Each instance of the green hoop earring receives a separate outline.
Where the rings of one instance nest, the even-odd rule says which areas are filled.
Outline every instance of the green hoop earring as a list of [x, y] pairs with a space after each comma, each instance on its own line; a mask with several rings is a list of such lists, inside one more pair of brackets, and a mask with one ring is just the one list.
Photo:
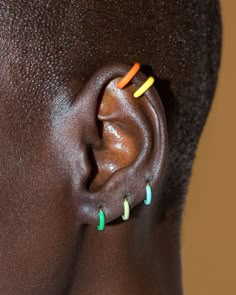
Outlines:
[[105, 215], [102, 209], [100, 207], [100, 210], [98, 214], [99, 222], [98, 226], [97, 227], [98, 231], [103, 231], [105, 227]]

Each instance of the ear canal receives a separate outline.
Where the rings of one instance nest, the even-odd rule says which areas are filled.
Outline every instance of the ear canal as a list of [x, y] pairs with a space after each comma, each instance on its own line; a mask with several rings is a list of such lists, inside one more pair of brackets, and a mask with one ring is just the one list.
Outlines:
[[107, 223], [123, 215], [125, 197], [131, 209], [145, 199], [145, 193], [147, 182], [153, 187], [157, 186], [162, 179], [165, 170], [167, 154], [167, 135], [165, 115], [158, 93], [153, 86], [140, 97], [136, 99], [133, 94], [147, 79], [142, 73], [138, 73], [126, 87], [118, 90], [117, 83], [128, 71], [130, 67], [123, 65], [111, 65], [103, 68], [93, 75], [79, 95], [69, 119], [69, 131], [65, 131], [74, 137], [78, 142], [72, 146], [78, 148], [77, 163], [75, 157], [71, 158], [73, 191], [73, 197], [77, 202], [79, 220], [87, 224], [98, 224], [98, 212], [104, 212]]

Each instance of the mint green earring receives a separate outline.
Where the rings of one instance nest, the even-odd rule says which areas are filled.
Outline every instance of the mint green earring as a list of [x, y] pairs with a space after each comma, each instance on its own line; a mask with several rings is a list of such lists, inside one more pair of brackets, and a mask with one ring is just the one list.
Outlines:
[[152, 201], [152, 190], [149, 184], [147, 182], [146, 189], [146, 199], [144, 200], [144, 204], [146, 205], [150, 205]]
[[105, 227], [105, 215], [102, 209], [100, 207], [100, 210], [98, 214], [99, 219], [99, 223], [97, 227], [98, 231], [103, 231]]

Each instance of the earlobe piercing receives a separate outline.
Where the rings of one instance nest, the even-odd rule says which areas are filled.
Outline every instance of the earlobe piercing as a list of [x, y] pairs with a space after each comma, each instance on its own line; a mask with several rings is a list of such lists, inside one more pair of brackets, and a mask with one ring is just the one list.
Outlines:
[[146, 199], [144, 200], [144, 204], [146, 205], [150, 205], [152, 201], [152, 190], [149, 184], [147, 182], [146, 189]]
[[124, 204], [124, 215], [123, 213], [122, 218], [124, 221], [129, 219], [130, 213], [130, 207], [128, 202], [126, 198], [125, 197]]
[[135, 91], [134, 96], [135, 98], [139, 98], [141, 96], [153, 85], [155, 80], [154, 79], [151, 75], [146, 81], [147, 82], [144, 82], [140, 88]]
[[100, 208], [98, 215], [99, 219], [99, 223], [97, 227], [98, 231], [103, 231], [105, 227], [105, 215], [102, 209]]
[[121, 89], [125, 87], [133, 78], [138, 72], [140, 68], [140, 64], [139, 63], [135, 63], [128, 73], [121, 79], [117, 85], [118, 88]]
[[[103, 231], [105, 227], [105, 215], [101, 207], [98, 214], [99, 223], [97, 227], [98, 231]], [[125, 221], [129, 219], [130, 215], [130, 206], [128, 201], [125, 197], [123, 205], [124, 207], [124, 212], [122, 216], [122, 219]], [[146, 199], [144, 200], [144, 204], [146, 205], [150, 205], [152, 201], [152, 191], [151, 187], [148, 182], [146, 185]]]

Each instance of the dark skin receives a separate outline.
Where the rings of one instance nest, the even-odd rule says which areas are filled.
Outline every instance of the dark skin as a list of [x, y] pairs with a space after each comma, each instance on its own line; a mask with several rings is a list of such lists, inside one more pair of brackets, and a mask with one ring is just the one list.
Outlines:
[[[199, 10], [186, 2], [184, 8], [174, 0], [171, 5], [160, 1], [66, 1], [11, 1], [2, 2], [0, 9], [1, 30], [0, 53], [0, 138], [0, 228], [0, 294], [87, 295], [156, 294], [182, 294], [180, 252], [180, 228], [181, 220], [176, 200], [181, 199], [180, 194], [174, 191], [175, 198], [170, 206], [162, 206], [173, 196], [167, 192], [171, 183], [169, 174], [188, 173], [183, 164], [181, 169], [171, 161], [172, 150], [176, 141], [176, 119], [170, 120], [170, 110], [177, 110], [175, 98], [183, 96], [183, 102], [195, 78], [196, 69], [200, 62], [199, 53], [202, 48], [199, 44], [203, 34], [191, 30], [192, 24], [196, 24], [199, 17]], [[146, 79], [144, 74], [158, 76], [171, 82], [171, 90], [161, 80], [138, 100], [133, 99], [133, 93]], [[124, 90], [118, 90], [116, 84], [135, 60], [146, 66]], [[126, 195], [132, 208], [130, 221], [123, 222], [120, 217], [123, 213], [123, 200]], [[105, 210], [107, 225], [103, 232], [97, 231], [98, 213], [100, 205]], [[153, 190], [153, 201], [151, 207], [144, 206], [145, 186], [148, 180]], [[174, 32], [177, 23], [182, 32]], [[187, 11], [189, 15], [186, 19], [181, 11]], [[181, 112], [185, 111], [180, 102]], [[190, 15], [190, 7], [194, 13]], [[167, 158], [170, 164], [168, 169]]]

